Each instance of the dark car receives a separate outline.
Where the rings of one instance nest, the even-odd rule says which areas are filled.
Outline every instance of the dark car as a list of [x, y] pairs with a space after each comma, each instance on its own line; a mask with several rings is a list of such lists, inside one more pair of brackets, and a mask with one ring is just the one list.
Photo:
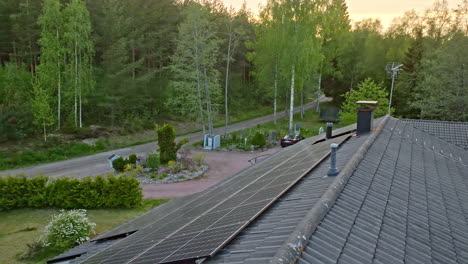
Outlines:
[[304, 139], [306, 139], [305, 138], [298, 134], [290, 134], [281, 139], [281, 146], [284, 147], [286, 147], [295, 144], [300, 141]]

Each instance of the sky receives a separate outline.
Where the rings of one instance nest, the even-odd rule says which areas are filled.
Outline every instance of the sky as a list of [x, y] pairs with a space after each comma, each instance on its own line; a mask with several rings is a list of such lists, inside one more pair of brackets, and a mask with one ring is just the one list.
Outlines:
[[[403, 15], [405, 11], [414, 10], [421, 12], [432, 6], [435, 1], [431, 0], [346, 0], [350, 17], [354, 21], [358, 21], [364, 18], [379, 18], [381, 21], [384, 28], [388, 28], [394, 18]], [[267, 0], [246, 0], [247, 6], [250, 9], [255, 13], [257, 13], [259, 9], [259, 5], [264, 5]], [[234, 8], [239, 8], [245, 0], [223, 0], [227, 7], [231, 6]], [[451, 8], [455, 7], [463, 0], [446, 0]]]

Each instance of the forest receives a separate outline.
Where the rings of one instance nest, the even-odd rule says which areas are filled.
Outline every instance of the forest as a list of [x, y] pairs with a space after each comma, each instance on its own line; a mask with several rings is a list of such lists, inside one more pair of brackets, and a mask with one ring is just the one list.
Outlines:
[[334, 98], [334, 104], [340, 105], [344, 100], [343, 95], [368, 78], [390, 90], [391, 81], [385, 68], [389, 61], [404, 64], [395, 81], [392, 106], [394, 117], [460, 121], [468, 121], [468, 0], [460, 0], [456, 8], [449, 8], [446, 1], [436, 1], [431, 8], [420, 12], [409, 10], [400, 17], [395, 18], [391, 26], [385, 29], [378, 19], [367, 19], [351, 23], [345, 0], [268, 0], [258, 15], [244, 7], [239, 10], [229, 9], [218, 0], [0, 0], [0, 142], [42, 136], [55, 131], [72, 131], [92, 125], [149, 129], [162, 120], [194, 120], [208, 134], [217, 122], [228, 122], [231, 115], [245, 111], [255, 111], [259, 106], [270, 107], [273, 114], [309, 102], [321, 93]]

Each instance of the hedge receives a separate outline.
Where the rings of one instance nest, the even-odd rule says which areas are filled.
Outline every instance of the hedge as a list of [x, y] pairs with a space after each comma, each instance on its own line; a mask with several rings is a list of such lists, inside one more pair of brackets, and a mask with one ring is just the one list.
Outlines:
[[108, 208], [131, 208], [140, 205], [142, 200], [142, 194], [140, 184], [135, 178], [126, 176], [115, 176], [111, 174], [106, 176], [87, 177], [81, 180], [69, 178], [61, 178], [53, 180], [43, 176], [32, 178], [28, 178], [24, 176], [0, 178], [0, 211], [19, 208], [45, 208], [49, 207], [67, 209], [85, 209]]

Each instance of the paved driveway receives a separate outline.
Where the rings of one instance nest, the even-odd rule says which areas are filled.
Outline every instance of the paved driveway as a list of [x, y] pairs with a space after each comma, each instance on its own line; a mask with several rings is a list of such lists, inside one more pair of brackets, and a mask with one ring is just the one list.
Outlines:
[[261, 155], [276, 153], [281, 150], [281, 147], [276, 147], [261, 153], [239, 152], [224, 152], [216, 151], [204, 152], [206, 155], [205, 160], [209, 167], [203, 178], [176, 183], [164, 184], [143, 184], [143, 190], [144, 198], [172, 198], [184, 196], [202, 191], [226, 178], [230, 177], [245, 168], [249, 167], [251, 164], [248, 160]]
[[[33, 166], [11, 170], [1, 171], [0, 175], [9, 175], [24, 174], [29, 176], [44, 175], [55, 178], [58, 177], [68, 176], [81, 177], [112, 172], [108, 165], [107, 158], [113, 154], [117, 154], [121, 156], [127, 156], [134, 153], [138, 155], [144, 155], [153, 151], [157, 148], [156, 142], [149, 143], [110, 151], [91, 155], [68, 160]], [[228, 133], [247, 128], [254, 127], [258, 124], [266, 123], [273, 120], [273, 114], [249, 120], [233, 124], [228, 127]], [[185, 137], [189, 137], [189, 144], [192, 144], [203, 139], [203, 132], [198, 132], [178, 137], [176, 140], [180, 140]], [[214, 128], [214, 134], [224, 134], [224, 127]], [[305, 105], [305, 110], [316, 107], [315, 101]], [[284, 111], [277, 112], [277, 117], [280, 118], [287, 116]], [[322, 97], [321, 102], [331, 101], [331, 98]], [[299, 112], [300, 108], [296, 106], [295, 113]]]

